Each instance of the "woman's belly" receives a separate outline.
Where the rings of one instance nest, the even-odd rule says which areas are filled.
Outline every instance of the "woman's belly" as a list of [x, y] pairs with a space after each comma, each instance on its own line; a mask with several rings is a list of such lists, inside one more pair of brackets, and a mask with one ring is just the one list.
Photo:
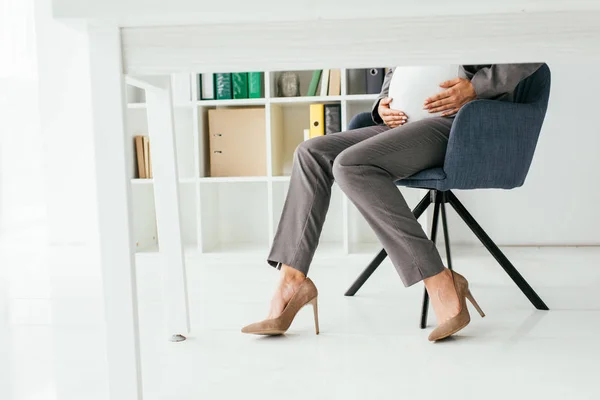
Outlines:
[[397, 67], [394, 71], [390, 84], [388, 96], [393, 99], [390, 105], [390, 108], [403, 111], [408, 117], [408, 123], [427, 118], [438, 116], [442, 113], [430, 113], [422, 108], [426, 99], [446, 89], [438, 87], [443, 82], [458, 77], [458, 65], [446, 65], [444, 66], [421, 66]]

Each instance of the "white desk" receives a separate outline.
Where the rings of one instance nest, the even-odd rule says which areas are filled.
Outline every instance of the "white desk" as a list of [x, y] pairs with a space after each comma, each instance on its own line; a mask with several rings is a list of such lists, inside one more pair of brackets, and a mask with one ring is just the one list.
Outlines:
[[[446, 63], [475, 64], [568, 60], [579, 63], [598, 61], [597, 47], [600, 42], [600, 4], [595, 1], [557, 1], [514, 0], [491, 4], [475, 0], [464, 0], [452, 3], [440, 0], [412, 4], [406, 0], [374, 6], [361, 0], [332, 1], [298, 0], [292, 4], [271, 0], [256, 1], [206, 2], [175, 0], [147, 5], [141, 0], [54, 0], [54, 15], [68, 23], [71, 19], [87, 21], [90, 48], [92, 100], [94, 123], [102, 264], [105, 297], [110, 390], [112, 399], [142, 399], [136, 293], [135, 262], [131, 228], [131, 197], [127, 171], [124, 125], [124, 79], [147, 90], [149, 128], [153, 146], [155, 193], [161, 257], [165, 257], [165, 280], [170, 334], [186, 334], [189, 330], [184, 261], [181, 243], [176, 159], [169, 82], [159, 76], [174, 72], [273, 70], [349, 67], [360, 68], [375, 65], [410, 65]], [[378, 15], [382, 7], [386, 8], [385, 16]]]

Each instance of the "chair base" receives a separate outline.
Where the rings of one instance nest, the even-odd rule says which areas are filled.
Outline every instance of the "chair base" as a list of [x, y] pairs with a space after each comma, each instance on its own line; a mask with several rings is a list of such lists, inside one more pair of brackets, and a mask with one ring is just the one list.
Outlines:
[[[449, 203], [467, 225], [534, 306], [537, 310], [550, 310], [547, 306], [523, 277], [462, 204], [451, 191], [430, 190], [413, 210], [413, 215], [418, 219], [431, 203], [435, 204], [430, 237], [434, 244], [436, 240], [439, 215], [441, 209], [444, 238], [448, 268], [452, 270], [452, 264], [450, 250], [450, 242], [448, 230], [445, 203]], [[382, 249], [346, 292], [344, 296], [354, 296], [387, 256], [386, 251]], [[427, 324], [427, 319], [429, 300], [426, 290], [424, 290], [420, 326], [423, 330]]]

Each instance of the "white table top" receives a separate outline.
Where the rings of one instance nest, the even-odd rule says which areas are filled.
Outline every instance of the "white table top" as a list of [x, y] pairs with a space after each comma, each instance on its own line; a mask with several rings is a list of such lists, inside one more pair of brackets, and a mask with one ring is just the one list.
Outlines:
[[405, 0], [374, 4], [363, 0], [297, 0], [290, 2], [275, 0], [245, 0], [213, 1], [176, 0], [147, 2], [143, 0], [54, 0], [53, 9], [55, 17], [68, 21], [76, 20], [122, 27], [124, 72], [130, 75], [141, 75], [189, 72], [308, 69], [321, 68], [357, 68], [382, 65], [482, 64], [508, 62], [551, 62], [555, 60], [597, 60], [596, 47], [600, 40], [600, 2], [593, 0], [508, 0], [500, 2], [428, 0], [417, 2]]
[[180, 0], [158, 1], [136, 0], [53, 0], [54, 17], [65, 18], [96, 19], [105, 21], [110, 20], [123, 27], [193, 24], [209, 24], [243, 22], [285, 21], [346, 20], [386, 17], [393, 18], [422, 16], [477, 15], [493, 15], [511, 13], [528, 13], [578, 11], [600, 11], [600, 3], [594, 0], [505, 0], [501, 1], [459, 0], [450, 2], [446, 0], [399, 0], [375, 3], [363, 0], [296, 0], [292, 1], [270, 0], [234, 0], [224, 1]]

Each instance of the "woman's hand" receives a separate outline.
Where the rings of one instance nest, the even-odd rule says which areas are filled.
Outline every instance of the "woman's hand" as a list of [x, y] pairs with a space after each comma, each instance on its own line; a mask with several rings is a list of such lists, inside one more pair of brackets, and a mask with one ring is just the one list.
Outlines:
[[477, 98], [475, 90], [472, 84], [469, 80], [462, 78], [456, 78], [442, 83], [441, 82], [440, 87], [447, 89], [425, 100], [424, 106], [424, 110], [428, 110], [431, 113], [444, 112], [440, 116], [449, 116], [457, 113], [463, 105]]
[[408, 117], [406, 116], [404, 112], [396, 110], [392, 110], [389, 105], [393, 98], [386, 97], [379, 102], [378, 111], [379, 115], [383, 121], [388, 127], [393, 128], [403, 125], [407, 122]]

